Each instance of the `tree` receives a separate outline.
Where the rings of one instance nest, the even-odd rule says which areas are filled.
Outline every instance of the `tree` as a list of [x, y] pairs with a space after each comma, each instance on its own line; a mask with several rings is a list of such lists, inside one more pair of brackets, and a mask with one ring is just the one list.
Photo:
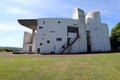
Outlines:
[[116, 49], [120, 48], [120, 22], [112, 29], [111, 33], [111, 37], [110, 35], [112, 49]]

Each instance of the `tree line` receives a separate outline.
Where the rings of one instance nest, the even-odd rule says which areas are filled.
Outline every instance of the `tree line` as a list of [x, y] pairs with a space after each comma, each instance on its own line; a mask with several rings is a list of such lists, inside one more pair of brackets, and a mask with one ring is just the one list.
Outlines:
[[116, 51], [120, 51], [120, 21], [116, 26], [112, 28], [110, 36], [111, 46], [112, 50], [114, 51], [118, 50]]
[[0, 48], [0, 52], [18, 52], [19, 50], [18, 49], [6, 48]]

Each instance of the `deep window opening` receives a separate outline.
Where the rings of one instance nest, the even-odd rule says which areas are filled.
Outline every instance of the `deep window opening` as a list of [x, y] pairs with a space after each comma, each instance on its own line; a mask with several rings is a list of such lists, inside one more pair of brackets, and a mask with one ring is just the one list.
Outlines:
[[39, 29], [42, 29], [44, 27], [39, 27]]
[[57, 22], [60, 23], [60, 21]]
[[42, 45], [42, 43], [39, 44]]
[[55, 33], [55, 31], [50, 31], [51, 33]]
[[62, 45], [63, 50], [65, 47], [65, 45]]
[[50, 40], [47, 40], [47, 43], [50, 43]]
[[56, 38], [56, 41], [62, 41], [62, 38]]
[[43, 21], [43, 24], [45, 24], [45, 21]]

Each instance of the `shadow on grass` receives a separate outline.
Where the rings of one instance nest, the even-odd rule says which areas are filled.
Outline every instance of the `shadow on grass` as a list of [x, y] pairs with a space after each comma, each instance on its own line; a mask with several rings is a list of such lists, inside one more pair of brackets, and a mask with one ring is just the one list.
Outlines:
[[61, 53], [63, 54], [57, 53], [40, 53], [28, 52], [13, 52], [13, 54], [34, 54], [47, 55], [76, 55], [83, 54], [81, 55], [92, 54], [107, 54], [116, 53], [120, 53], [120, 51], [111, 51], [107, 52], [87, 52], [75, 53]]

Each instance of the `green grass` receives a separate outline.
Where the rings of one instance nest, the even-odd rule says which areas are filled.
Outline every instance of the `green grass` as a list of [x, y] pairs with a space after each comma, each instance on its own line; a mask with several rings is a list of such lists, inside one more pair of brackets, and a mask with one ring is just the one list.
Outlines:
[[114, 53], [116, 54], [105, 54], [91, 55], [79, 56], [81, 55], [75, 56], [63, 56], [59, 57], [59, 55], [55, 56], [48, 56], [47, 54], [47, 57], [43, 56], [44, 57], [36, 56], [15, 56], [0, 56], [0, 80], [120, 80], [120, 54], [118, 53]]

